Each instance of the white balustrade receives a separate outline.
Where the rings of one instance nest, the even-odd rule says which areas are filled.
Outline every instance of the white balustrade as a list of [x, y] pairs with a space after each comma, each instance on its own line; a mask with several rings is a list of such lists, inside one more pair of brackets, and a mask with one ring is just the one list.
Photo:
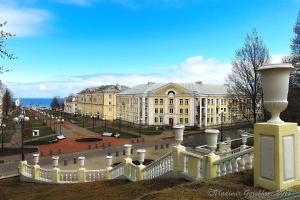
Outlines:
[[129, 177], [127, 177], [133, 181], [136, 181], [137, 179], [137, 169], [138, 171], [137, 165], [136, 165], [132, 163], [128, 163], [128, 165]]
[[166, 154], [157, 160], [145, 167], [144, 172], [144, 179], [152, 179], [162, 175], [174, 169], [173, 164], [174, 164], [173, 153], [171, 152], [167, 154]]
[[51, 182], [52, 180], [52, 170], [50, 169], [40, 168], [39, 171], [39, 180], [47, 182]]
[[196, 160], [196, 166], [191, 166], [192, 167], [196, 167], [196, 174], [195, 176], [193, 175], [194, 178], [200, 179], [202, 178], [204, 174], [203, 165], [203, 161], [202, 156], [201, 156], [197, 154], [185, 151], [184, 153], [183, 151], [183, 172], [190, 176], [192, 176], [189, 171], [190, 167], [191, 159], [192, 160]]
[[99, 169], [101, 170], [86, 170], [85, 173], [86, 177], [86, 181], [89, 182], [103, 180], [105, 179], [105, 170], [103, 169]]
[[253, 147], [242, 150], [236, 152], [238, 153], [233, 153], [229, 155], [222, 157], [221, 158], [221, 159], [214, 162], [215, 165], [217, 165], [217, 176], [223, 176], [230, 173], [235, 172], [242, 171], [246, 169], [252, 169], [253, 156], [252, 156], [254, 148]]
[[32, 169], [31, 165], [25, 164], [24, 165], [24, 171], [22, 175], [27, 176], [25, 177], [30, 177], [31, 179], [32, 175]]
[[118, 178], [119, 176], [124, 175], [124, 165], [125, 164], [121, 163], [120, 164], [114, 167], [111, 171], [111, 175], [112, 179]]
[[77, 170], [62, 170], [59, 172], [60, 182], [63, 183], [74, 183], [78, 182], [78, 177]]

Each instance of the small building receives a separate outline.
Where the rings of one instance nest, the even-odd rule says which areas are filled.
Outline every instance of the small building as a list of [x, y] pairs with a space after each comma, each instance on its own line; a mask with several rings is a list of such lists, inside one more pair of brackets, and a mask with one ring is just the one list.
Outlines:
[[72, 94], [70, 95], [69, 96], [64, 98], [64, 112], [68, 113], [73, 114], [77, 112], [77, 99], [76, 95]]

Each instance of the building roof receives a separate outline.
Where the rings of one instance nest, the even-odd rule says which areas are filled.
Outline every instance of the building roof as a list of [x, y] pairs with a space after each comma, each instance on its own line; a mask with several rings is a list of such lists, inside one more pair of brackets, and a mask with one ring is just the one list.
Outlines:
[[[173, 83], [183, 88], [196, 95], [226, 95], [227, 93], [227, 86], [225, 85], [207, 84], [203, 84], [199, 82], [195, 83]], [[171, 83], [147, 83], [149, 84], [144, 84], [138, 85], [134, 87], [123, 91], [118, 94], [121, 95], [131, 95], [146, 94], [150, 94], [157, 89], [158, 89]]]
[[83, 90], [76, 94], [88, 94], [98, 92], [120, 92], [129, 88], [129, 87], [117, 84], [115, 85], [105, 85], [94, 87], [87, 88]]

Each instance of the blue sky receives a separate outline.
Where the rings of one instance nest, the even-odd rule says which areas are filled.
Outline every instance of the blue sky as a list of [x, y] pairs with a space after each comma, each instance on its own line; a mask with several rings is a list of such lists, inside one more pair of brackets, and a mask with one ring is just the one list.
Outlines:
[[14, 61], [0, 60], [0, 62], [13, 67], [13, 71], [2, 75], [1, 79], [13, 92], [15, 97], [51, 97], [55, 95], [64, 96], [72, 92], [76, 93], [84, 87], [118, 83], [130, 86], [150, 81], [159, 82], [192, 82], [201, 80], [206, 83], [217, 83], [222, 84], [231, 67], [230, 63], [237, 48], [241, 47], [246, 34], [255, 28], [262, 37], [269, 49], [274, 63], [284, 55], [289, 55], [290, 39], [294, 36], [292, 31], [300, 6], [300, 0], [161, 0], [0, 0], [0, 21], [8, 20], [6, 29], [18, 35], [8, 43], [8, 49], [15, 53], [18, 59]]

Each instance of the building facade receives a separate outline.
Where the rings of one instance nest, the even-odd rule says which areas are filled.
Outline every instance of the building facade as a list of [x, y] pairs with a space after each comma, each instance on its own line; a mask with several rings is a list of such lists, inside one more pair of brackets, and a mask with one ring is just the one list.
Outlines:
[[64, 98], [64, 112], [72, 114], [77, 113], [77, 99], [76, 95], [73, 94], [69, 95], [70, 96]]
[[194, 126], [203, 127], [217, 125], [223, 123], [231, 123], [233, 118], [229, 110], [230, 101], [227, 96], [227, 85], [219, 85], [203, 84], [202, 82], [190, 83], [153, 83], [149, 82], [149, 84], [139, 85], [121, 92], [117, 96], [117, 118], [130, 122], [138, 124], [161, 126], [164, 125], [172, 126], [176, 124], [183, 124], [186, 126]]
[[89, 88], [83, 90], [77, 94], [77, 113], [81, 114], [82, 115], [87, 115], [91, 116], [94, 115], [99, 118], [106, 118], [107, 120], [111, 120], [116, 119], [117, 114], [116, 101], [116, 94], [126, 89], [128, 89], [128, 87], [116, 84], [117, 85], [106, 85], [97, 87]]

